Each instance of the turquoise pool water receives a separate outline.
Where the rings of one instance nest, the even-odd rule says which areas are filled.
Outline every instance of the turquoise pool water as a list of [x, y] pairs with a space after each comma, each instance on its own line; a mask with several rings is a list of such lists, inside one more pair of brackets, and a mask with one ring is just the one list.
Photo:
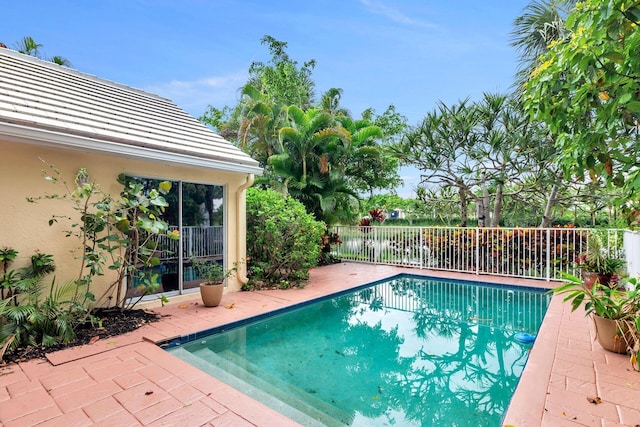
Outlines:
[[329, 299], [325, 299], [302, 307], [222, 332], [200, 337], [188, 343], [176, 343], [167, 350], [305, 425], [366, 426], [499, 426], [524, 367], [531, 344], [524, 344], [514, 338], [519, 333], [536, 334], [545, 313], [550, 297], [540, 290], [516, 287], [498, 287], [468, 282], [402, 276]]

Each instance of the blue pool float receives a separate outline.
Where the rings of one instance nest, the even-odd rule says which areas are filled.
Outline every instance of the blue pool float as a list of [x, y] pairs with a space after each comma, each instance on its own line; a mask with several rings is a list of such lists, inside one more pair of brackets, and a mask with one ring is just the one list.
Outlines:
[[516, 333], [514, 339], [522, 343], [530, 343], [534, 342], [535, 338], [535, 336], [527, 333], [522, 332], [520, 333]]

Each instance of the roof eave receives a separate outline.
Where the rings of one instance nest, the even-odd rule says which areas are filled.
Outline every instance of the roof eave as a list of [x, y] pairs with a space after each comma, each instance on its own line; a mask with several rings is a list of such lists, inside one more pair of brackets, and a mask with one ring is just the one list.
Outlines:
[[35, 128], [16, 124], [0, 122], [0, 136], [10, 142], [17, 142], [56, 148], [64, 148], [72, 150], [94, 152], [160, 162], [179, 165], [185, 165], [238, 173], [247, 173], [262, 175], [263, 169], [257, 165], [230, 162], [184, 154], [164, 151], [152, 148], [133, 146], [110, 141], [69, 134], [61, 132]]

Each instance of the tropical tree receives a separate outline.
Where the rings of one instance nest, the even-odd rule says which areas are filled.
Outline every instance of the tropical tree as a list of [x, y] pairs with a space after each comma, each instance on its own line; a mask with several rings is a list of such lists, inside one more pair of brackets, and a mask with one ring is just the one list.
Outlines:
[[267, 98], [277, 104], [296, 105], [302, 109], [306, 109], [312, 106], [314, 102], [315, 84], [311, 76], [316, 64], [314, 59], [305, 62], [299, 67], [297, 61], [292, 60], [286, 52], [287, 43], [280, 41], [266, 34], [261, 40], [262, 45], [267, 45], [271, 55], [271, 60], [267, 63], [256, 61], [251, 64], [249, 70], [249, 84], [257, 88], [265, 94]]
[[[514, 28], [511, 34], [512, 38], [512, 46], [516, 48], [520, 55], [519, 62], [519, 68], [516, 74], [515, 83], [517, 93], [521, 94], [532, 72], [541, 64], [540, 59], [548, 50], [551, 43], [556, 43], [567, 38], [570, 34], [565, 22], [569, 11], [575, 6], [576, 0], [551, 0], [545, 1], [533, 0], [526, 7], [523, 14], [514, 20]], [[533, 148], [532, 154], [540, 166], [537, 183], [548, 182], [552, 184], [543, 188], [548, 188], [544, 211], [540, 223], [540, 227], [549, 227], [553, 219], [553, 210], [560, 200], [560, 192], [564, 184], [563, 175], [554, 161], [549, 163], [549, 159], [556, 159], [558, 153], [555, 144], [555, 136], [546, 130], [544, 123], [538, 123], [531, 127], [539, 127], [537, 132], [541, 140]]]
[[550, 43], [561, 41], [569, 35], [565, 22], [568, 11], [575, 7], [576, 0], [532, 0], [525, 8], [522, 15], [516, 18], [514, 22], [514, 28], [511, 33], [512, 41], [511, 45], [516, 48], [520, 55], [518, 68], [515, 81], [516, 88], [521, 92], [532, 71], [539, 66], [541, 56], [547, 52]]
[[476, 110], [470, 106], [469, 100], [465, 99], [449, 107], [442, 102], [438, 102], [438, 108], [427, 114], [418, 128], [407, 134], [403, 140], [395, 146], [395, 153], [404, 163], [414, 165], [423, 173], [421, 180], [421, 184], [433, 184], [446, 188], [454, 188], [459, 196], [461, 223], [463, 227], [467, 225], [468, 206], [474, 184], [472, 159], [469, 153], [476, 142], [477, 135], [475, 129], [477, 123], [476, 116]]
[[432, 187], [418, 193], [421, 200], [432, 200], [446, 189], [454, 189], [457, 194], [454, 199], [459, 203], [461, 225], [466, 226], [468, 208], [472, 202], [476, 204], [479, 226], [499, 226], [502, 216], [502, 210], [505, 203], [537, 202], [541, 204], [545, 201], [539, 199], [539, 194], [544, 194], [554, 182], [553, 168], [549, 166], [554, 157], [552, 152], [545, 151], [543, 128], [531, 122], [515, 98], [506, 95], [485, 93], [480, 101], [472, 102], [465, 100], [451, 106], [440, 103], [438, 109], [428, 114], [418, 128], [409, 134], [398, 147], [398, 155], [405, 162], [413, 165], [423, 172], [421, 184]]
[[268, 163], [282, 185], [283, 192], [288, 193], [303, 203], [309, 212], [314, 214], [317, 219], [330, 223], [350, 210], [349, 206], [357, 194], [348, 187], [344, 172], [338, 161], [334, 161], [349, 145], [351, 141], [350, 135], [337, 125], [333, 116], [327, 112], [317, 109], [302, 110], [295, 105], [287, 108], [287, 121], [289, 125], [279, 129], [280, 152], [269, 157]]
[[38, 43], [30, 36], [25, 36], [19, 41], [15, 43], [15, 49], [19, 52], [28, 55], [33, 56], [40, 59], [44, 59], [55, 63], [62, 66], [70, 67], [71, 65], [69, 60], [61, 56], [54, 56], [50, 58], [46, 58], [41, 55], [40, 50], [44, 45]]
[[640, 219], [640, 168], [637, 161], [637, 154], [640, 147], [639, 129], [640, 113], [640, 99], [637, 94], [640, 83], [640, 32], [636, 29], [640, 22], [640, 2], [617, 0], [588, 0], [577, 4], [566, 21], [571, 37], [550, 45], [549, 50], [541, 59], [541, 63], [534, 71], [525, 89], [525, 107], [533, 118], [547, 123], [557, 138], [561, 161], [566, 172], [594, 182], [605, 182], [624, 189], [625, 194], [617, 200], [617, 205], [625, 209], [631, 222], [637, 224]]
[[261, 41], [268, 46], [272, 58], [267, 62], [253, 62], [249, 71], [249, 80], [240, 91], [241, 97], [237, 106], [219, 109], [209, 106], [208, 110], [200, 119], [259, 161], [266, 173], [256, 180], [256, 185], [277, 190], [283, 194], [288, 194], [300, 201], [319, 219], [329, 222], [339, 220], [350, 221], [357, 216], [357, 202], [359, 194], [380, 189], [394, 188], [400, 181], [398, 174], [398, 162], [388, 148], [406, 126], [406, 118], [395, 111], [392, 105], [380, 116], [371, 109], [365, 110], [361, 119], [353, 119], [348, 109], [341, 107], [342, 88], [331, 88], [322, 94], [319, 103], [314, 98], [315, 85], [311, 76], [316, 61], [307, 61], [301, 66], [286, 54], [286, 44], [266, 35]]
[[363, 166], [359, 172], [364, 175], [366, 185], [357, 187], [358, 191], [367, 192], [371, 195], [376, 190], [385, 190], [395, 192], [397, 187], [401, 186], [403, 182], [398, 172], [400, 163], [399, 159], [395, 155], [394, 145], [400, 141], [408, 130], [407, 117], [397, 112], [395, 105], [389, 105], [383, 113], [378, 115], [373, 108], [366, 109], [361, 116], [361, 120], [369, 122], [382, 130], [382, 137], [376, 138], [375, 142], [380, 152], [380, 157], [374, 168]]
[[267, 95], [251, 84], [247, 84], [242, 89], [243, 100], [241, 106], [237, 136], [237, 145], [261, 163], [262, 167], [267, 166], [268, 158], [278, 152], [280, 146], [279, 137], [279, 129], [286, 124], [287, 105], [272, 102]]

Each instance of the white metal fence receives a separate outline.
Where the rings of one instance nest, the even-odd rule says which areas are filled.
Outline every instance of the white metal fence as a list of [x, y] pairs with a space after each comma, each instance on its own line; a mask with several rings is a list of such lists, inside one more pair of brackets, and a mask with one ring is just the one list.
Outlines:
[[333, 255], [343, 260], [405, 266], [472, 273], [552, 280], [559, 279], [562, 273], [578, 274], [574, 262], [579, 255], [587, 250], [591, 238], [597, 236], [603, 244], [603, 250], [613, 256], [624, 258], [624, 230], [612, 229], [601, 230], [574, 228], [472, 228], [450, 227], [393, 227], [389, 226], [363, 227], [338, 226], [332, 228], [331, 232], [337, 233], [342, 243], [332, 246]]
[[[222, 256], [224, 247], [223, 242], [224, 231], [222, 226], [190, 226], [186, 227], [182, 227], [183, 258], [198, 257], [209, 257]], [[164, 261], [178, 258], [178, 253], [179, 241], [170, 239], [161, 235], [158, 241], [158, 250], [160, 253], [160, 259]], [[179, 227], [169, 227], [169, 231], [177, 230]]]

